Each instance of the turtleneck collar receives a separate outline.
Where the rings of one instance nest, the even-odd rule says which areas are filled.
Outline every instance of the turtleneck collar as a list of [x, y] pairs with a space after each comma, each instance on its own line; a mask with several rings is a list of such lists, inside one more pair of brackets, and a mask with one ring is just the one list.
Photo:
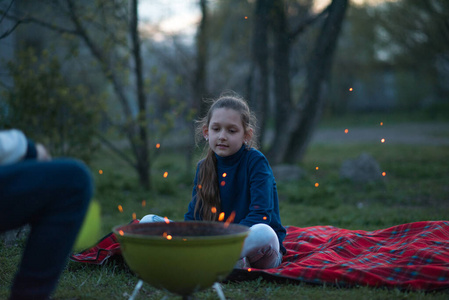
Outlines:
[[245, 150], [245, 145], [242, 145], [242, 146], [239, 151], [238, 151], [232, 155], [226, 157], [222, 157], [216, 154], [215, 155], [218, 164], [229, 166], [236, 164], [235, 163], [239, 161], [242, 156], [242, 155]]

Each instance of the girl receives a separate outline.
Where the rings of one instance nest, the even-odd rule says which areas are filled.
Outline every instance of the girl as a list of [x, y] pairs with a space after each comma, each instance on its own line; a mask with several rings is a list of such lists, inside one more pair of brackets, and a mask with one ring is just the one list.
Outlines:
[[[285, 228], [281, 225], [276, 185], [270, 165], [264, 155], [252, 146], [255, 139], [255, 120], [244, 100], [235, 96], [225, 95], [214, 101], [206, 116], [198, 122], [197, 133], [206, 140], [208, 148], [206, 157], [199, 162], [195, 176], [191, 202], [185, 215], [185, 220], [217, 221], [220, 214], [224, 214], [226, 219], [233, 216], [233, 222], [245, 225], [250, 227], [250, 233], [245, 241], [239, 261], [235, 268], [247, 268], [252, 267], [261, 269], [278, 267], [282, 260], [282, 255], [287, 252], [282, 243], [286, 234]], [[153, 215], [147, 215], [140, 222], [150, 221], [158, 217]]]

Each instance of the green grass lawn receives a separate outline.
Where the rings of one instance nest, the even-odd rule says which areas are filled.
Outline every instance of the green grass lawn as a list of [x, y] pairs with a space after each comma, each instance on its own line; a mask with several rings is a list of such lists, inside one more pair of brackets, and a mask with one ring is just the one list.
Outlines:
[[[428, 220], [449, 220], [449, 146], [418, 146], [383, 144], [359, 144], [335, 145], [315, 144], [310, 147], [304, 160], [300, 165], [306, 172], [305, 178], [293, 183], [278, 182], [281, 216], [283, 224], [304, 227], [318, 225], [330, 225], [351, 229], [373, 230], [409, 222]], [[129, 222], [135, 214], [138, 219], [150, 213], [166, 216], [174, 220], [182, 220], [190, 198], [194, 170], [186, 170], [183, 156], [168, 151], [159, 157], [153, 168], [153, 191], [147, 192], [139, 188], [135, 175], [131, 169], [106, 150], [91, 165], [96, 184], [95, 199], [101, 203], [102, 215], [102, 235], [107, 234], [113, 226]], [[429, 299], [448, 299], [449, 291], [428, 293], [399, 291], [394, 289], [359, 287], [350, 288], [292, 283], [275, 283], [262, 280], [222, 284], [226, 299]], [[55, 294], [55, 299], [128, 299], [138, 279], [129, 272], [122, 261], [116, 260], [101, 266], [89, 266], [70, 262], [63, 274]], [[339, 178], [339, 168], [344, 160], [355, 158], [363, 152], [368, 152], [377, 160], [386, 175], [381, 182], [366, 184], [356, 184]], [[0, 299], [7, 298], [8, 288], [20, 258], [23, 240], [17, 246], [9, 247], [0, 244]], [[181, 298], [155, 289], [145, 283], [137, 299], [177, 299]], [[217, 294], [211, 289], [194, 294], [198, 299], [218, 299]], [[123, 206], [123, 212], [118, 211], [118, 205]], [[163, 173], [169, 172], [165, 179]]]

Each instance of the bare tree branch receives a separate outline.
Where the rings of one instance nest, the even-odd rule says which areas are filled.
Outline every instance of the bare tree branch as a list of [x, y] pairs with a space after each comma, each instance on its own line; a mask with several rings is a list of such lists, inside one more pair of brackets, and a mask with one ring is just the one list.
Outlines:
[[294, 39], [304, 31], [307, 27], [315, 22], [319, 19], [327, 14], [328, 14], [329, 10], [331, 4], [330, 4], [318, 14], [310, 16], [306, 18], [298, 25], [296, 29], [289, 33], [289, 37], [290, 39]]

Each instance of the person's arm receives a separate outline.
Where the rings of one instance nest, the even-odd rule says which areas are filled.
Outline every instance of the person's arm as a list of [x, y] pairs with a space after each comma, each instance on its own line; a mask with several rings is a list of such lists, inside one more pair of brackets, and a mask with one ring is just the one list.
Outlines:
[[192, 198], [188, 206], [188, 211], [185, 213], [184, 218], [185, 221], [191, 221], [196, 220], [195, 217], [194, 210], [195, 210], [197, 195], [196, 189], [198, 182], [198, 178], [199, 164], [197, 167], [192, 194]]
[[270, 224], [273, 211], [273, 196], [274, 191], [273, 189], [274, 179], [267, 160], [262, 156], [257, 155], [253, 156], [249, 165], [250, 171], [250, 186], [251, 202], [248, 215], [238, 223], [247, 226], [251, 226], [258, 223], [264, 223], [268, 225]]
[[12, 164], [25, 159], [36, 159], [40, 161], [44, 161], [52, 159], [50, 155], [44, 146], [40, 144], [35, 145], [33, 141], [26, 138], [25, 134], [19, 130], [15, 129], [7, 130], [0, 131], [0, 165]]

